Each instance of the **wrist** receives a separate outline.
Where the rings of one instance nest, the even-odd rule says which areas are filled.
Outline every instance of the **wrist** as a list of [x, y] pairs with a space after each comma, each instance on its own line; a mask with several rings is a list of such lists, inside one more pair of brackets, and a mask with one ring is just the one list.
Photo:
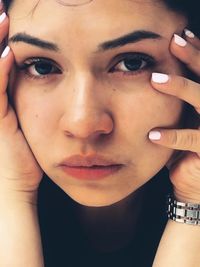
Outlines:
[[167, 200], [167, 212], [168, 218], [174, 221], [191, 225], [200, 225], [200, 204], [189, 201], [182, 201], [177, 199], [174, 195], [175, 194], [169, 194]]
[[25, 204], [35, 206], [37, 206], [37, 201], [38, 193], [37, 191], [33, 192], [25, 192], [6, 190], [0, 190], [0, 207], [1, 205], [1, 204], [5, 206], [5, 203], [8, 203], [12, 205]]
[[179, 192], [181, 191], [174, 190], [173, 194], [175, 199], [178, 201], [186, 203], [191, 203], [200, 204], [200, 194], [196, 194], [192, 193], [194, 194]]

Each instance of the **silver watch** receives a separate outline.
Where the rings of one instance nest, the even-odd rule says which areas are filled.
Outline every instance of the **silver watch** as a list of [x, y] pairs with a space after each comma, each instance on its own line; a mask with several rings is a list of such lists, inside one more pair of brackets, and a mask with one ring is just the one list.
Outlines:
[[167, 212], [168, 218], [177, 222], [194, 225], [200, 225], [200, 204], [189, 203], [185, 203], [178, 201], [170, 194], [167, 199]]

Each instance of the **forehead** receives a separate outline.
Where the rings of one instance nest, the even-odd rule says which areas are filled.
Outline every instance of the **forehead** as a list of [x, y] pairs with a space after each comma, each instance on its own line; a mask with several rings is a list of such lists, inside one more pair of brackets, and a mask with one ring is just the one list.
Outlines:
[[[38, 37], [48, 40], [50, 38], [58, 41], [63, 41], [63, 39], [73, 40], [79, 38], [83, 41], [86, 37], [91, 40], [94, 36], [97, 42], [103, 38], [107, 39], [116, 38], [122, 33], [130, 32], [134, 30], [143, 29], [152, 31], [153, 30], [162, 35], [165, 33], [167, 39], [173, 30], [175, 31], [183, 26], [185, 22], [181, 16], [167, 9], [162, 1], [154, 0], [94, 0], [87, 4], [74, 7], [60, 5], [56, 0], [36, 0], [26, 1], [18, 0], [14, 0], [14, 4], [9, 12], [10, 18], [10, 31], [9, 35], [11, 36], [17, 32], [26, 32]], [[74, 1], [70, 0], [70, 3]]]

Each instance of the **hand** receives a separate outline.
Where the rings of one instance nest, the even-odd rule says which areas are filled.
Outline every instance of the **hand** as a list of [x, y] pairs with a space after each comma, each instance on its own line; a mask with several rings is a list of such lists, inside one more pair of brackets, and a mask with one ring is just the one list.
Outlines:
[[[185, 201], [197, 203], [200, 203], [200, 128], [198, 125], [197, 129], [156, 129], [150, 136], [151, 141], [157, 144], [170, 148], [182, 151], [183, 152], [170, 167], [170, 178], [174, 188], [174, 193], [177, 199], [181, 201]], [[186, 31], [184, 32], [190, 36], [185, 36], [185, 39], [175, 35], [172, 40], [170, 47], [171, 52], [189, 68], [193, 72], [196, 77], [195, 81], [180, 76], [161, 74], [152, 74], [152, 84], [153, 88], [163, 93], [172, 95], [188, 103], [193, 107], [198, 119], [198, 124], [199, 126], [200, 106], [200, 85], [197, 81], [200, 77], [200, 40], [195, 36], [193, 36], [191, 32]]]
[[[5, 196], [18, 194], [19, 195], [25, 194], [32, 199], [32, 196], [36, 194], [40, 182], [42, 178], [43, 173], [32, 153], [27, 142], [26, 141], [21, 130], [19, 129], [18, 124], [17, 118], [13, 109], [8, 102], [7, 89], [9, 74], [10, 71], [14, 62], [14, 55], [12, 51], [7, 47], [4, 51], [4, 57], [0, 59], [0, 196], [5, 195]], [[9, 24], [9, 20], [7, 16], [0, 25], [0, 42], [4, 39], [8, 32]]]

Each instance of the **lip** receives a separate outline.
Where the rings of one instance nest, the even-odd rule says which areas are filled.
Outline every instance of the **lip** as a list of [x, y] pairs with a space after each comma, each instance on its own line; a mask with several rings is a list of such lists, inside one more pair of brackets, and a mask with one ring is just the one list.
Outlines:
[[101, 179], [106, 177], [120, 170], [123, 166], [123, 164], [117, 163], [98, 155], [92, 155], [86, 156], [78, 155], [74, 155], [66, 159], [59, 164], [59, 166], [64, 172], [73, 177], [79, 179], [92, 180]]

